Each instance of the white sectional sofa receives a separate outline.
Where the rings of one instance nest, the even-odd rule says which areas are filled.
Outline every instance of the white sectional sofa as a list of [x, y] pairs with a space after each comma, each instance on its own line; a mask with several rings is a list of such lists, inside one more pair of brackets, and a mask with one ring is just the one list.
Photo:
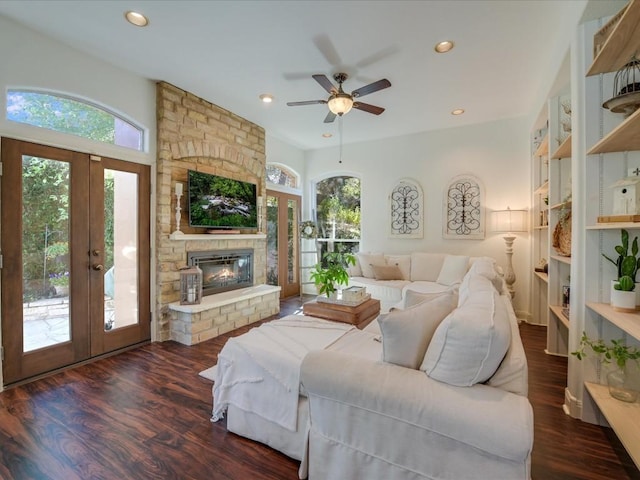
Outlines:
[[[422, 293], [436, 293], [443, 292], [458, 286], [471, 265], [479, 257], [472, 257], [439, 253], [427, 253], [419, 252], [408, 254], [390, 254], [364, 252], [356, 254], [356, 265], [349, 268], [349, 286], [359, 286], [366, 287], [368, 294], [381, 301], [381, 312], [385, 313], [394, 306], [401, 305], [407, 290], [411, 290]], [[488, 261], [493, 262], [489, 257], [483, 257]]]
[[[486, 261], [479, 261], [476, 269], [472, 267], [460, 286], [456, 307], [442, 319], [447, 310], [445, 297], [457, 295], [450, 292], [399, 311], [395, 309], [379, 318], [383, 344], [382, 361], [361, 358], [340, 352], [318, 351], [309, 353], [302, 363], [301, 380], [309, 400], [309, 480], [319, 480], [343, 478], [352, 480], [479, 479], [505, 480], [530, 479], [530, 465], [533, 440], [533, 412], [527, 397], [527, 362], [509, 295], [501, 292], [502, 279]], [[426, 341], [415, 341], [425, 335]]]

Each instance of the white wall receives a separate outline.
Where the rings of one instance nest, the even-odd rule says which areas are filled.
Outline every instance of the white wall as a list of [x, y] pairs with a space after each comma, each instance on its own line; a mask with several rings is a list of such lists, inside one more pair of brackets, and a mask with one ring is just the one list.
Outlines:
[[[506, 266], [505, 245], [501, 235], [492, 232], [490, 211], [497, 209], [521, 209], [530, 207], [530, 168], [528, 144], [530, 122], [524, 117], [445, 130], [434, 131], [357, 144], [343, 145], [343, 164], [338, 164], [338, 148], [308, 151], [305, 156], [308, 183], [326, 177], [328, 173], [339, 174], [349, 173], [362, 179], [362, 237], [361, 250], [403, 253], [414, 251], [433, 251], [472, 255], [487, 255], [496, 258], [500, 265]], [[476, 175], [485, 186], [486, 226], [485, 240], [447, 240], [442, 238], [442, 218], [444, 189], [452, 177], [464, 173]], [[388, 233], [388, 196], [395, 183], [404, 176], [414, 179], [422, 186], [425, 202], [425, 233], [423, 239], [390, 239]], [[520, 316], [527, 317], [529, 311], [529, 295], [531, 271], [528, 234], [518, 234], [514, 247], [513, 263], [516, 275], [514, 307]], [[308, 187], [305, 191], [307, 215], [311, 219]]]

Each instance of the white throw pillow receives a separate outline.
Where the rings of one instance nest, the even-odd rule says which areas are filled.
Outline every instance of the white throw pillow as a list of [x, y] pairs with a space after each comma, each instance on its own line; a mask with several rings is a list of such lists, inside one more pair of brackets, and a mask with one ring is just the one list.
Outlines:
[[430, 281], [435, 282], [442, 268], [444, 260], [446, 255], [437, 253], [413, 253], [411, 256], [411, 281]]
[[403, 275], [403, 280], [411, 280], [411, 256], [407, 254], [404, 255], [385, 255], [387, 265], [397, 265], [400, 269]]
[[457, 305], [457, 299], [458, 295], [456, 290], [448, 290], [440, 292], [426, 293], [418, 292], [407, 288], [403, 303], [403, 308], [409, 308], [420, 303], [427, 302], [432, 300], [440, 296], [450, 294], [454, 295], [455, 302]]
[[437, 278], [436, 282], [440, 284], [449, 286], [461, 282], [469, 267], [469, 256], [447, 255], [444, 260], [441, 270]]
[[452, 312], [440, 324], [434, 334], [420, 368], [431, 378], [455, 386], [469, 386], [487, 381], [496, 371], [508, 350], [511, 340], [511, 329], [506, 307], [495, 290], [490, 292], [478, 291], [470, 293], [466, 302]]
[[383, 361], [414, 369], [418, 369], [433, 335], [440, 323], [455, 307], [455, 299], [453, 294], [442, 294], [429, 302], [423, 302], [403, 310], [392, 309], [389, 313], [378, 317], [378, 321], [382, 335], [383, 353]]
[[362, 272], [362, 276], [366, 278], [376, 278], [370, 265], [375, 265], [382, 266], [386, 265], [385, 259], [382, 253], [358, 253], [357, 255]]

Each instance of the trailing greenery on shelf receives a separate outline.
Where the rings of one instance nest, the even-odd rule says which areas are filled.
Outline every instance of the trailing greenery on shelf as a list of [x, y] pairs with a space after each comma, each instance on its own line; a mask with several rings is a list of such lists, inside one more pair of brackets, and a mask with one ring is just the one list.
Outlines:
[[615, 290], [630, 291], [634, 291], [637, 272], [640, 265], [640, 258], [638, 258], [639, 247], [638, 246], [638, 236], [634, 237], [631, 245], [631, 249], [629, 252], [629, 234], [627, 230], [621, 228], [621, 244], [614, 247], [618, 257], [615, 261], [610, 257], [603, 253], [603, 257], [617, 267], [617, 277], [618, 283], [614, 284]]
[[580, 360], [586, 357], [585, 348], [589, 347], [593, 352], [600, 356], [604, 363], [611, 363], [613, 360], [617, 366], [623, 371], [626, 367], [627, 361], [632, 360], [638, 361], [640, 358], [640, 352], [637, 348], [624, 345], [622, 340], [611, 340], [611, 344], [607, 345], [604, 340], [600, 339], [596, 341], [591, 340], [583, 331], [578, 350], [570, 353]]
[[330, 252], [323, 256], [323, 262], [316, 264], [310, 272], [310, 277], [318, 288], [319, 295], [325, 294], [328, 298], [337, 290], [336, 285], [348, 285], [349, 274], [346, 268], [350, 265], [355, 265], [356, 261], [355, 256], [348, 253]]

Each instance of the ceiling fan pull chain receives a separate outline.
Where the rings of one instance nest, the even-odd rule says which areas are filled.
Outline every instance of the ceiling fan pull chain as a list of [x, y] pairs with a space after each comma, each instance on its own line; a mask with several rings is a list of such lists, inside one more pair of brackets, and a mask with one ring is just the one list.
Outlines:
[[338, 120], [339, 124], [339, 164], [342, 164], [342, 160], [343, 142], [343, 117], [339, 116]]

